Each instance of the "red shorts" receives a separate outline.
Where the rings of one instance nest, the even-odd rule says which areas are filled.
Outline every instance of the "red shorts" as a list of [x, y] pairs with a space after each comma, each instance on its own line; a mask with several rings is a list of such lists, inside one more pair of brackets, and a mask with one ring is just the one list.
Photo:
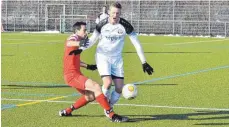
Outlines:
[[85, 84], [88, 79], [88, 78], [81, 74], [77, 73], [71, 73], [64, 75], [65, 82], [70, 86], [76, 88], [81, 94], [85, 94]]

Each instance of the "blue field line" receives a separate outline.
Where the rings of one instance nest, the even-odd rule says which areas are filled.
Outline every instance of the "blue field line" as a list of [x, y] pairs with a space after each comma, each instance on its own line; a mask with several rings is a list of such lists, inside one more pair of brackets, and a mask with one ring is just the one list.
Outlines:
[[132, 83], [137, 85], [142, 84], [152, 82], [163, 80], [170, 79], [174, 78], [181, 77], [189, 75], [192, 75], [200, 73], [212, 71], [217, 70], [229, 68], [229, 65], [225, 65], [227, 66], [221, 66], [213, 68], [206, 69], [194, 71], [181, 74], [174, 75], [162, 77], [156, 78], [150, 79], [152, 80], [148, 80]]
[[12, 108], [15, 108], [17, 106], [13, 104], [1, 104], [1, 110]]
[[[155, 78], [148, 80], [136, 82], [132, 83], [138, 85], [140, 84], [144, 84], [145, 83], [158, 81], [163, 80], [174, 78], [181, 77], [189, 75], [192, 75], [200, 73], [212, 71], [217, 70], [229, 68], [229, 65], [224, 65], [226, 66], [220, 66], [212, 68], [200, 70], [190, 72], [182, 73], [184, 74], [179, 74], [168, 76], [163, 77]], [[4, 81], [3, 79], [2, 83], [3, 85], [5, 81], [6, 82], [10, 85], [24, 85], [35, 86], [39, 85], [54, 86], [69, 86], [66, 84], [59, 84], [44, 82], [14, 82], [6, 81], [6, 80]]]
[[[3, 110], [17, 107], [17, 105], [9, 104], [1, 104], [1, 110]], [[51, 95], [53, 94], [27, 94], [17, 93], [18, 96], [19, 95], [25, 95], [32, 96], [30, 95], [34, 96], [34, 95], [38, 96]], [[73, 96], [78, 96], [81, 94], [75, 93], [67, 95], [54, 95], [57, 96], [64, 96], [68, 97]], [[12, 92], [8, 92], [9, 94]], [[16, 94], [16, 93], [12, 93], [15, 94]]]
[[29, 93], [25, 93], [11, 92], [1, 92], [2, 95], [10, 95], [25, 96], [37, 96], [41, 97], [54, 96], [79, 96], [79, 94], [75, 93], [69, 95], [59, 94], [51, 94], [41, 93], [33, 94]]

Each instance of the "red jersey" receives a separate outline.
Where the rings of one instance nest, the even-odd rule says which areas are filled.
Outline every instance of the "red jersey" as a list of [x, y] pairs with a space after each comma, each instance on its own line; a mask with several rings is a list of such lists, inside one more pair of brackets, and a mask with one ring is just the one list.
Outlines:
[[72, 46], [74, 47], [69, 47], [66, 45], [68, 41], [79, 41], [79, 37], [75, 34], [73, 34], [66, 40], [65, 44], [64, 59], [63, 58], [64, 62], [64, 74], [75, 73], [81, 74], [80, 69], [80, 54], [76, 55], [72, 54], [74, 55], [69, 55], [69, 54], [72, 50], [76, 50], [80, 47]]

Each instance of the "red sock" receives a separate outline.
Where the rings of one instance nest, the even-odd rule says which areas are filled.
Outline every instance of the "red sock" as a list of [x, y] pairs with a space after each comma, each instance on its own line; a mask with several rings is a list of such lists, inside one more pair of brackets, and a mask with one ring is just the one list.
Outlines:
[[[105, 98], [104, 94], [100, 94], [100, 95], [96, 97], [96, 101], [107, 111], [109, 111], [111, 108], [108, 102], [106, 96]], [[111, 117], [115, 114], [114, 113], [113, 111], [109, 113], [110, 118]]]
[[73, 111], [74, 108], [74, 110], [77, 109], [78, 109], [86, 105], [88, 102], [85, 98], [85, 96], [81, 96], [78, 100], [75, 100], [77, 101], [73, 104], [73, 109], [72, 108], [67, 108], [66, 111], [68, 114], [72, 112]]
[[82, 96], [77, 100], [76, 101], [73, 105], [74, 109], [78, 109], [86, 105], [88, 102], [85, 98], [85, 96]]
[[71, 108], [67, 108], [65, 109], [67, 114], [69, 114], [73, 111], [72, 110]]

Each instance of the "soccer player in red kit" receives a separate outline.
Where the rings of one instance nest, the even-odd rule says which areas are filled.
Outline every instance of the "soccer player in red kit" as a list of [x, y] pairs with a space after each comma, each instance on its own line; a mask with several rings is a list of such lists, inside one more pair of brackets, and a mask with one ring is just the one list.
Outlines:
[[71, 116], [72, 111], [84, 106], [90, 102], [96, 100], [100, 105], [109, 115], [108, 117], [110, 118], [112, 122], [124, 122], [128, 121], [128, 118], [115, 114], [113, 110], [110, 106], [106, 98], [102, 92], [99, 84], [88, 78], [83, 75], [80, 70], [80, 67], [83, 67], [89, 70], [95, 70], [97, 69], [96, 65], [89, 65], [85, 63], [80, 60], [80, 53], [83, 51], [79, 48], [84, 48], [88, 46], [88, 41], [86, 27], [86, 23], [84, 22], [76, 22], [73, 26], [73, 30], [74, 34], [71, 35], [67, 40], [65, 44], [64, 61], [64, 79], [66, 83], [70, 86], [74, 88], [80, 93], [83, 95], [70, 107], [63, 110], [59, 111], [59, 115], [62, 116]]

